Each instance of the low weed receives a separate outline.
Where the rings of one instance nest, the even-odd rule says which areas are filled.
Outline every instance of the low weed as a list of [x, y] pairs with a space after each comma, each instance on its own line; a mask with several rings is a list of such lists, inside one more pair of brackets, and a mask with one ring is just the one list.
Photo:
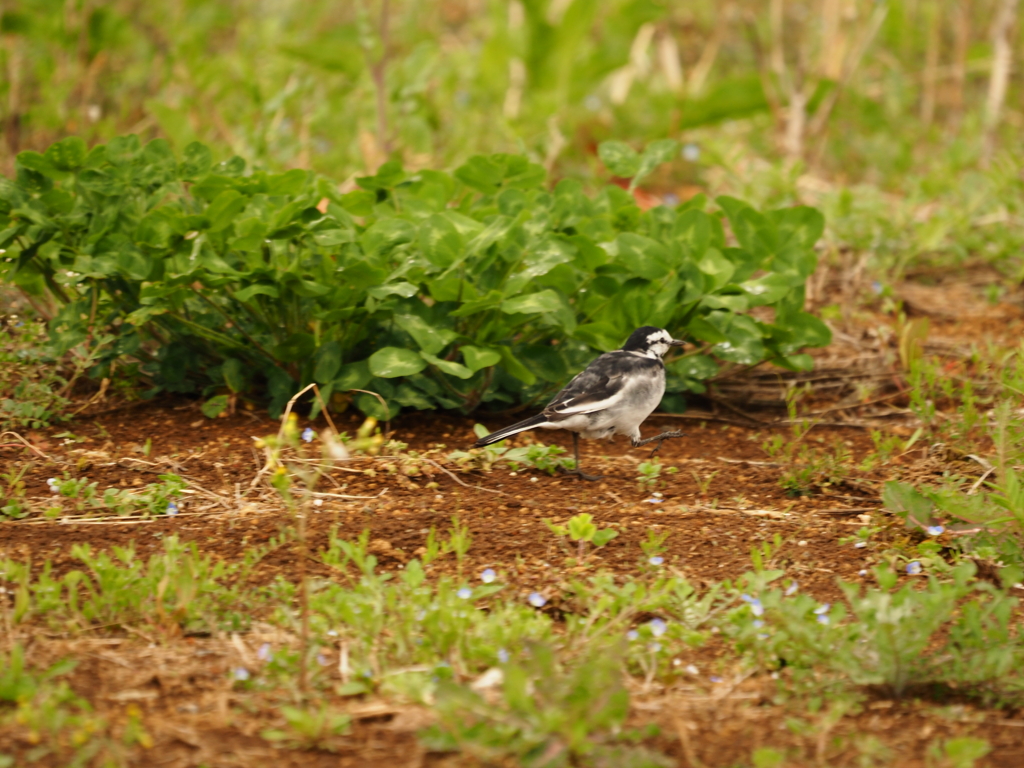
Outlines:
[[523, 766], [578, 765], [625, 765], [656, 768], [675, 764], [665, 756], [630, 744], [622, 738], [621, 731], [629, 711], [629, 694], [623, 683], [620, 667], [623, 651], [621, 645], [593, 645], [573, 661], [561, 660], [556, 649], [547, 643], [529, 643], [519, 657], [502, 665], [501, 688], [491, 697], [449, 680], [440, 683], [435, 697], [441, 723], [425, 731], [422, 737], [429, 748], [443, 750], [458, 749], [486, 762], [513, 759]]
[[565, 526], [553, 524], [550, 519], [543, 520], [548, 528], [557, 536], [570, 539], [577, 542], [577, 551], [578, 563], [586, 562], [588, 543], [598, 548], [603, 547], [610, 541], [618, 536], [618, 532], [613, 529], [599, 529], [593, 522], [593, 516], [588, 513], [580, 513], [571, 518]]

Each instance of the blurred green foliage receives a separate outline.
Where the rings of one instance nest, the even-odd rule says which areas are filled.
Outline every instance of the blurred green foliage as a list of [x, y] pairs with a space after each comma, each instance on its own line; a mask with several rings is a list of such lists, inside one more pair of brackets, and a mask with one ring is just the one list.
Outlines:
[[[44, 148], [64, 135], [81, 135], [91, 144], [131, 131], [147, 137], [165, 136], [179, 152], [194, 139], [211, 145], [219, 156], [233, 152], [274, 168], [305, 167], [337, 176], [359, 167], [372, 172], [387, 157], [401, 156], [407, 168], [455, 166], [474, 154], [521, 149], [534, 160], [575, 170], [589, 167], [597, 143], [606, 138], [652, 139], [730, 120], [753, 118], [743, 139], [756, 149], [773, 155], [778, 147], [848, 178], [898, 183], [901, 175], [935, 162], [933, 150], [955, 135], [973, 136], [980, 130], [993, 60], [992, 28], [1001, 0], [888, 0], [795, 0], [775, 6], [759, 1], [669, 3], [664, 0], [441, 0], [364, 0], [342, 4], [316, 0], [236, 0], [230, 3], [171, 0], [84, 3], [77, 0], [24, 0], [0, 14], [2, 147], [0, 161], [10, 171], [17, 151]], [[1020, 82], [1011, 76], [1006, 105], [1019, 103]], [[1007, 107], [1007, 132], [1021, 113]], [[1011, 31], [1010, 44], [1019, 49], [1020, 28]]]

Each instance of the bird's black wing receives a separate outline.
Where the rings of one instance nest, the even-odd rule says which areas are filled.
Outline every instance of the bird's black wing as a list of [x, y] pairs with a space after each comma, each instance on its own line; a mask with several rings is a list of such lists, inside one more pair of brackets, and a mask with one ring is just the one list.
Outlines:
[[648, 376], [656, 373], [659, 368], [664, 369], [662, 361], [619, 350], [615, 350], [600, 356], [558, 393], [542, 412], [551, 421], [558, 421], [573, 415], [601, 411], [617, 405], [624, 394], [628, 383], [635, 376]]

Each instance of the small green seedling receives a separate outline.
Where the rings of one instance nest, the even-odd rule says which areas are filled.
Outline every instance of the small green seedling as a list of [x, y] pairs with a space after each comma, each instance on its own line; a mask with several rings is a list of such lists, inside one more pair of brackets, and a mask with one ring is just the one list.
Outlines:
[[[654, 459], [640, 463], [637, 468], [639, 473], [637, 478], [639, 486], [641, 490], [653, 490], [658, 486], [663, 467], [659, 458]], [[678, 467], [667, 467], [664, 472], [671, 474], [678, 472]]]
[[588, 513], [580, 513], [569, 520], [568, 525], [564, 526], [554, 524], [548, 519], [544, 519], [547, 526], [558, 536], [567, 536], [578, 543], [578, 555], [581, 562], [586, 559], [586, 543], [591, 543], [596, 547], [603, 547], [611, 540], [618, 536], [618, 532], [611, 529], [598, 529], [593, 522], [593, 516]]

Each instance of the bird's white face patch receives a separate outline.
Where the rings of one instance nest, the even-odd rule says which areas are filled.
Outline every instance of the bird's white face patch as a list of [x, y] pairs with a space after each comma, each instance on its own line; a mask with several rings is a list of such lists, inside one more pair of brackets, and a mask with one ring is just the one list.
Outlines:
[[670, 348], [673, 337], [666, 330], [659, 330], [647, 335], [648, 355], [652, 357], [663, 357]]

